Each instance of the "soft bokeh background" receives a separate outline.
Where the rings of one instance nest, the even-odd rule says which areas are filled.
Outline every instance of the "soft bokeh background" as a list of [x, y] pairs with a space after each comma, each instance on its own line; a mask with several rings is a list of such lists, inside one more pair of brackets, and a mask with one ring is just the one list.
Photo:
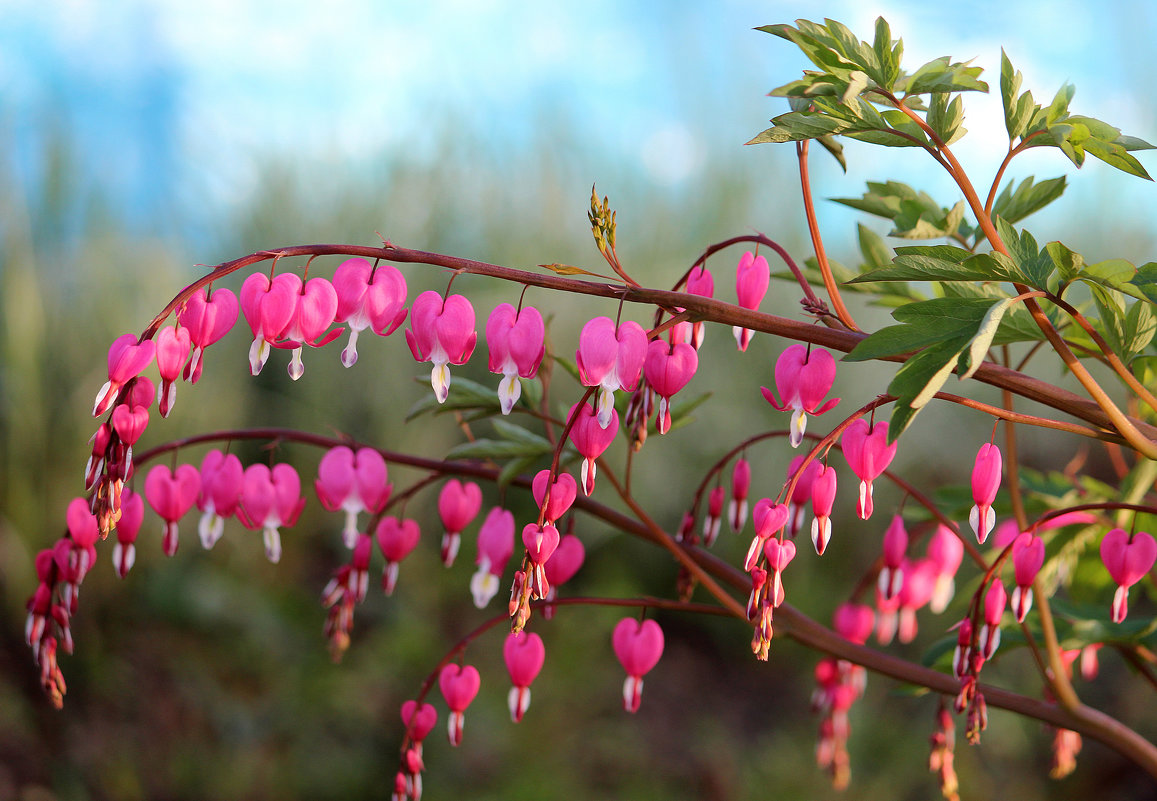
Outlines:
[[[865, 37], [878, 13], [905, 39], [909, 65], [944, 54], [977, 59], [992, 82], [1002, 44], [1039, 99], [1068, 79], [1079, 86], [1074, 107], [1151, 140], [1157, 135], [1145, 60], [1157, 15], [1147, 3], [1102, 3], [1094, 16], [1077, 3], [915, 3], [591, 2], [563, 7], [495, 2], [88, 2], [26, 3], [0, 2], [0, 695], [0, 799], [382, 798], [388, 794], [401, 732], [396, 711], [450, 644], [482, 620], [466, 593], [473, 546], [449, 573], [437, 565], [431, 492], [407, 508], [424, 523], [426, 542], [405, 565], [396, 598], [373, 597], [359, 610], [353, 647], [341, 666], [329, 663], [317, 595], [341, 556], [335, 521], [312, 500], [278, 567], [266, 565], [254, 538], [234, 523], [214, 552], [200, 552], [189, 516], [178, 558], [161, 558], [146, 522], [138, 565], [124, 583], [114, 578], [105, 555], [85, 584], [64, 712], [49, 709], [22, 641], [23, 605], [35, 582], [30, 559], [59, 535], [66, 501], [81, 492], [91, 398], [103, 380], [105, 348], [117, 334], [138, 330], [200, 267], [262, 248], [316, 242], [376, 243], [378, 232], [400, 244], [522, 267], [549, 261], [598, 266], [584, 214], [592, 182], [619, 210], [621, 256], [641, 279], [668, 285], [709, 242], [760, 229], [803, 258], [807, 247], [791, 148], [741, 147], [784, 107], [763, 95], [806, 67], [791, 45], [750, 28], [802, 16], [839, 18]], [[513, 727], [505, 717], [506, 679], [494, 636], [470, 653], [483, 673], [483, 693], [468, 712], [465, 744], [453, 754], [437, 733], [427, 746], [428, 798], [755, 798], [773, 789], [790, 797], [832, 797], [825, 777], [811, 766], [815, 721], [807, 711], [814, 655], [783, 639], [765, 666], [750, 659], [744, 627], [661, 615], [669, 647], [634, 719], [619, 710], [620, 672], [607, 644], [614, 613], [571, 608], [541, 628], [549, 654], [527, 721]], [[400, 337], [366, 343], [355, 371], [337, 366], [337, 345], [307, 356], [307, 376], [291, 388], [276, 357], [259, 380], [248, 379], [241, 330], [213, 349], [201, 385], [181, 387], [174, 416], [150, 429], [143, 446], [204, 429], [268, 423], [347, 433], [388, 447], [438, 453], [457, 436], [447, 418], [399, 424], [405, 410], [428, 393]], [[646, 446], [637, 485], [664, 525], [675, 526], [698, 471], [753, 426], [779, 425], [755, 394], [782, 343], [758, 340], [740, 361], [724, 331], [712, 331], [698, 388], [717, 391], [695, 425]], [[1056, 785], [1046, 780], [1049, 732], [996, 711], [982, 747], [957, 746], [966, 797], [1141, 797], [1153, 789], [1119, 758], [1089, 743], [1076, 776]], [[938, 791], [923, 767], [934, 704], [877, 678], [853, 714], [851, 798], [929, 798]], [[1153, 187], [1092, 163], [1033, 229], [1042, 241], [1059, 237], [1094, 260], [1115, 255], [1146, 262], [1153, 252]], [[592, 525], [583, 531], [590, 559], [571, 592], [616, 595], [671, 592], [669, 560]], [[802, 552], [788, 584], [793, 602], [823, 621], [850, 589], [853, 566], [875, 556], [882, 521], [847, 533], [823, 566]], [[819, 197], [858, 196], [866, 179], [901, 178], [950, 200], [947, 182], [926, 163], [852, 146], [846, 177], [825, 155], [813, 160]], [[905, 441], [905, 462], [933, 482], [964, 477], [969, 453], [948, 459], [944, 443], [980, 441], [988, 423], [927, 412]], [[998, 98], [967, 98], [969, 136], [957, 151], [978, 176], [990, 172], [1004, 151]], [[854, 213], [824, 202], [819, 210], [834, 258], [854, 264]], [[1088, 699], [1118, 709], [1147, 707], [1112, 663]], [[611, 307], [594, 303], [558, 307], [553, 334], [561, 352], [574, 348], [576, 324]], [[858, 404], [887, 384], [877, 367], [844, 369], [838, 392]], [[773, 448], [755, 454], [755, 498], [777, 486], [788, 456]], [[468, 277], [455, 284], [485, 313], [511, 292]], [[1058, 153], [1032, 153], [1013, 172], [1047, 177], [1071, 171]], [[1073, 446], [1028, 434], [1028, 455], [1044, 466]], [[445, 284], [435, 271], [409, 270], [411, 293]], [[318, 455], [286, 446], [308, 485]], [[1019, 653], [993, 667], [1012, 682], [1026, 661]], [[764, 308], [794, 315], [795, 299], [771, 295]], [[745, 538], [725, 535], [721, 551], [737, 560]], [[945, 623], [928, 619], [929, 639], [901, 652], [915, 657]], [[725, 297], [730, 256], [714, 264]], [[463, 373], [489, 382], [480, 358]], [[884, 491], [879, 518], [898, 500]], [[398, 487], [417, 476], [393, 470]]]

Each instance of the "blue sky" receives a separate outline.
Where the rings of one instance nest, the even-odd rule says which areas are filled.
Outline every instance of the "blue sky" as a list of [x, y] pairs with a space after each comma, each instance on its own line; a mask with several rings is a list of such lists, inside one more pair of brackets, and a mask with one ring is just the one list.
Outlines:
[[[24, 171], [35, 175], [36, 138], [51, 117], [79, 143], [84, 179], [103, 189], [127, 219], [141, 218], [165, 198], [185, 207], [226, 205], [246, 197], [261, 159], [276, 153], [304, 164], [332, 161], [349, 164], [401, 149], [414, 158], [432, 158], [430, 132], [448, 121], [487, 158], [498, 159], [531, 141], [544, 120], [565, 122], [573, 137], [588, 145], [594, 171], [600, 161], [641, 171], [662, 192], [738, 155], [739, 145], [784, 108], [763, 95], [767, 90], [798, 75], [806, 62], [787, 42], [750, 30], [759, 24], [831, 15], [867, 38], [878, 13], [889, 19], [894, 34], [903, 36], [910, 65], [941, 55], [977, 59], [993, 84], [1002, 44], [1038, 98], [1050, 96], [1065, 79], [1077, 84], [1076, 110], [1106, 119], [1134, 135], [1157, 140], [1144, 56], [1157, 29], [1157, 12], [1142, 2], [1100, 3], [1094, 15], [1076, 2], [877, 3], [784, 1], [532, 3], [477, 0], [278, 2], [271, 0], [75, 0], [40, 3], [0, 0], [0, 95], [5, 99], [2, 120]], [[968, 167], [996, 164], [1003, 148], [999, 100], [970, 99], [966, 124], [972, 133], [958, 152]], [[1098, 165], [1082, 171], [1110, 181], [1099, 195], [1150, 203], [1153, 187], [1116, 179]], [[857, 194], [864, 178], [879, 178], [891, 163], [874, 152], [853, 163], [851, 180], [825, 194]], [[1065, 172], [1061, 159], [1038, 156], [1041, 172]], [[947, 185], [929, 176], [932, 189]]]

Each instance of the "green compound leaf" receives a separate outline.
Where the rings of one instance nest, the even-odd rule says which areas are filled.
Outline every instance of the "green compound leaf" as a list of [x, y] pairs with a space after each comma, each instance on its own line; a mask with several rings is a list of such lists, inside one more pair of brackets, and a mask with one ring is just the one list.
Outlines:
[[1014, 223], [1040, 210], [1061, 196], [1066, 188], [1066, 178], [1063, 176], [1035, 183], [1033, 177], [1029, 176], [1020, 182], [1014, 190], [1012, 181], [1008, 182], [993, 204], [993, 214], [999, 216], [1009, 223]]

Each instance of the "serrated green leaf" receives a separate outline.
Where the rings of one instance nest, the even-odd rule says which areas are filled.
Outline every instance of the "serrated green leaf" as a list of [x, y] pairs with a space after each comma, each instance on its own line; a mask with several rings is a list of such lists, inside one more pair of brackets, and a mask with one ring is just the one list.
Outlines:
[[[888, 388], [889, 393], [897, 396], [896, 406], [889, 429], [889, 442], [895, 441], [918, 413], [942, 387], [956, 367], [961, 353], [970, 340], [968, 336], [957, 336], [927, 348], [908, 359], [896, 374]], [[906, 409], [900, 418], [897, 422], [897, 414]]]
[[972, 254], [965, 250], [949, 246], [936, 246], [927, 248], [896, 247], [897, 256], [891, 266], [868, 271], [853, 279], [852, 282], [909, 280], [924, 281], [1000, 281], [1021, 282], [1025, 279], [1012, 260], [1002, 254], [996, 252]]
[[928, 195], [900, 182], [890, 181], [885, 183], [867, 182], [868, 191], [860, 198], [834, 198], [835, 202], [884, 218], [893, 219], [899, 211], [901, 202], [905, 200], [918, 200], [923, 207], [932, 210], [939, 210], [939, 205]]
[[859, 70], [855, 70], [850, 75], [850, 80], [843, 92], [841, 99], [844, 104], [854, 104], [859, 98], [860, 93], [868, 87], [868, 74]]
[[1046, 127], [1051, 127], [1057, 122], [1068, 117], [1068, 107], [1075, 93], [1075, 87], [1071, 84], [1066, 83], [1059, 88], [1050, 105], [1046, 111], [1045, 121]]
[[1083, 257], [1058, 241], [1047, 243], [1045, 250], [1055, 265], [1063, 281], [1069, 282], [1075, 279], [1083, 269], [1084, 265]]

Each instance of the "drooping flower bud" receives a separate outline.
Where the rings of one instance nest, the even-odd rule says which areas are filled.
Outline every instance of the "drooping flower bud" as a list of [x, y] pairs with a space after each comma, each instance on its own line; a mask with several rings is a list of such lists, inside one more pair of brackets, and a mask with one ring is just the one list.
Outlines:
[[[757, 310], [767, 291], [770, 281], [770, 268], [765, 258], [746, 251], [741, 257], [736, 269], [736, 289], [738, 305], [751, 310]], [[740, 352], [746, 351], [753, 333], [750, 329], [734, 326], [733, 331]]]
[[860, 518], [866, 520], [870, 518], [873, 510], [873, 489], [872, 482], [885, 471], [895, 455], [898, 443], [887, 444], [888, 423], [880, 422], [870, 425], [868, 421], [862, 418], [857, 418], [843, 431], [842, 442], [844, 455], [854, 473], [861, 479], [857, 513]]
[[1043, 540], [1029, 533], [1024, 533], [1019, 535], [1012, 545], [1012, 557], [1016, 585], [1011, 598], [1012, 609], [1018, 623], [1023, 622], [1033, 603], [1032, 585], [1044, 562], [1045, 550]]
[[480, 677], [477, 669], [469, 665], [446, 664], [439, 673], [439, 687], [450, 711], [448, 722], [448, 730], [449, 742], [453, 747], [461, 744], [464, 722], [464, 712], [477, 695], [480, 687]]
[[970, 513], [970, 524], [980, 544], [984, 543], [995, 524], [995, 519], [991, 507], [1000, 485], [1002, 466], [1002, 456], [998, 447], [990, 443], [985, 443], [979, 449], [974, 466], [971, 483], [973, 496], [975, 504]]
[[529, 706], [531, 697], [530, 686], [541, 670], [545, 659], [545, 651], [542, 640], [537, 633], [523, 631], [509, 634], [503, 648], [504, 659], [513, 685], [508, 696], [508, 703], [513, 723], [520, 722]]
[[462, 482], [457, 479], [450, 479], [442, 488], [438, 501], [438, 510], [445, 529], [441, 545], [441, 556], [444, 566], [449, 567], [453, 564], [460, 546], [460, 534], [472, 521], [480, 511], [482, 500], [481, 490], [475, 482]]
[[659, 624], [649, 619], [641, 623], [635, 618], [628, 617], [623, 619], [616, 625], [612, 639], [614, 651], [627, 674], [623, 689], [624, 707], [626, 711], [633, 713], [637, 711], [640, 705], [643, 686], [643, 676], [653, 668], [661, 657], [664, 646], [664, 636]]

